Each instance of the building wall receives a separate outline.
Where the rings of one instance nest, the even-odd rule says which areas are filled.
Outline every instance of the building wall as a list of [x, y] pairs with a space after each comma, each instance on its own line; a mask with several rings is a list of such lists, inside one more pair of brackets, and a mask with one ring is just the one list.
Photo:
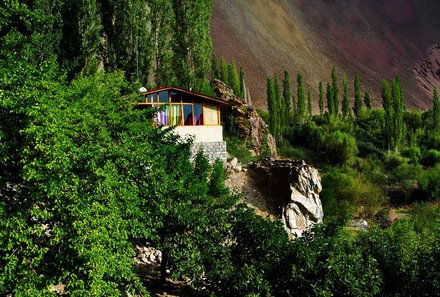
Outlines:
[[223, 126], [177, 126], [174, 131], [183, 138], [194, 137], [194, 143], [223, 142]]
[[192, 157], [193, 159], [200, 149], [202, 149], [206, 157], [211, 164], [217, 159], [220, 159], [225, 165], [227, 161], [227, 156], [226, 143], [225, 141], [221, 141], [219, 142], [204, 142], [194, 143], [192, 147]]
[[216, 159], [220, 159], [225, 164], [227, 160], [227, 156], [226, 143], [223, 139], [223, 130], [222, 126], [177, 126], [174, 131], [183, 138], [193, 137], [194, 141], [192, 149], [192, 156], [194, 157], [201, 148], [210, 163], [213, 163]]

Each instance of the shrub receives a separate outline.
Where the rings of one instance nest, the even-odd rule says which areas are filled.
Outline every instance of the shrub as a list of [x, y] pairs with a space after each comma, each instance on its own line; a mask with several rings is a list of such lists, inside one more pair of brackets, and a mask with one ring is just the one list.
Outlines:
[[433, 166], [440, 162], [440, 151], [433, 149], [431, 149], [426, 152], [425, 152], [422, 160], [422, 164], [426, 166]]
[[401, 155], [406, 158], [407, 158], [414, 164], [418, 164], [421, 158], [421, 151], [419, 147], [415, 146], [410, 146], [412, 147], [407, 147], [403, 149], [402, 148]]

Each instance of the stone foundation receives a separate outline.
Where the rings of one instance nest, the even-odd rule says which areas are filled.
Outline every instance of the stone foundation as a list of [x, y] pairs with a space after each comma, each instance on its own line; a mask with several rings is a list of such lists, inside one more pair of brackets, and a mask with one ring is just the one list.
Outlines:
[[227, 161], [227, 156], [226, 143], [225, 141], [222, 141], [218, 142], [210, 142], [194, 143], [192, 147], [192, 153], [193, 159], [198, 152], [201, 148], [203, 150], [204, 154], [208, 160], [211, 164], [215, 162], [216, 159], [220, 159], [225, 165]]

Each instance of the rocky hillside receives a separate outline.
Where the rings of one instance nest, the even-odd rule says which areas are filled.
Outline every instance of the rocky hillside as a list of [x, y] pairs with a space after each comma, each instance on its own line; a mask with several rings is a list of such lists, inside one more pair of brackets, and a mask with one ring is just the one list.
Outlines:
[[382, 79], [400, 75], [404, 88], [407, 105], [411, 107], [428, 108], [431, 103], [431, 97], [421, 83], [413, 69], [419, 61], [425, 59], [430, 48], [440, 40], [439, 32], [440, 20], [437, 16], [440, 12], [440, 2], [433, 0], [371, 0], [367, 1], [355, 0], [346, 1], [288, 0], [269, 1], [263, 0], [214, 0], [212, 34], [215, 52], [229, 61], [235, 61], [244, 67], [254, 103], [260, 107], [265, 107], [265, 80], [267, 75], [280, 74], [286, 68], [292, 72], [301, 71], [316, 97], [318, 81], [330, 81], [330, 68], [335, 65], [340, 71], [346, 71], [351, 78], [357, 70], [361, 75], [364, 88], [369, 90], [373, 95], [373, 103], [378, 104], [380, 93], [379, 86]]

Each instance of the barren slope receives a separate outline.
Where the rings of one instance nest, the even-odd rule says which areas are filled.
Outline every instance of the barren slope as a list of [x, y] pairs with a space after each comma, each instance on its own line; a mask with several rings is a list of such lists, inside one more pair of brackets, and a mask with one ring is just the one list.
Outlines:
[[412, 69], [420, 59], [424, 58], [429, 48], [440, 40], [440, 21], [437, 17], [440, 12], [440, 1], [430, 0], [419, 1], [415, 0], [335, 0], [331, 1], [313, 0], [214, 0], [212, 34], [215, 53], [229, 61], [235, 61], [244, 67], [248, 84], [254, 103], [260, 107], [265, 107], [265, 84], [267, 75], [277, 74], [281, 76], [283, 69], [289, 69], [292, 74], [301, 71], [316, 97], [318, 81], [326, 82], [330, 80], [330, 68], [335, 65], [341, 73], [345, 71], [351, 79], [356, 71], [360, 72], [363, 83], [363, 87], [373, 93], [373, 101], [379, 103], [380, 81], [384, 78], [391, 78], [400, 74], [408, 106], [424, 108], [429, 107], [431, 103], [430, 95], [418, 84]]

